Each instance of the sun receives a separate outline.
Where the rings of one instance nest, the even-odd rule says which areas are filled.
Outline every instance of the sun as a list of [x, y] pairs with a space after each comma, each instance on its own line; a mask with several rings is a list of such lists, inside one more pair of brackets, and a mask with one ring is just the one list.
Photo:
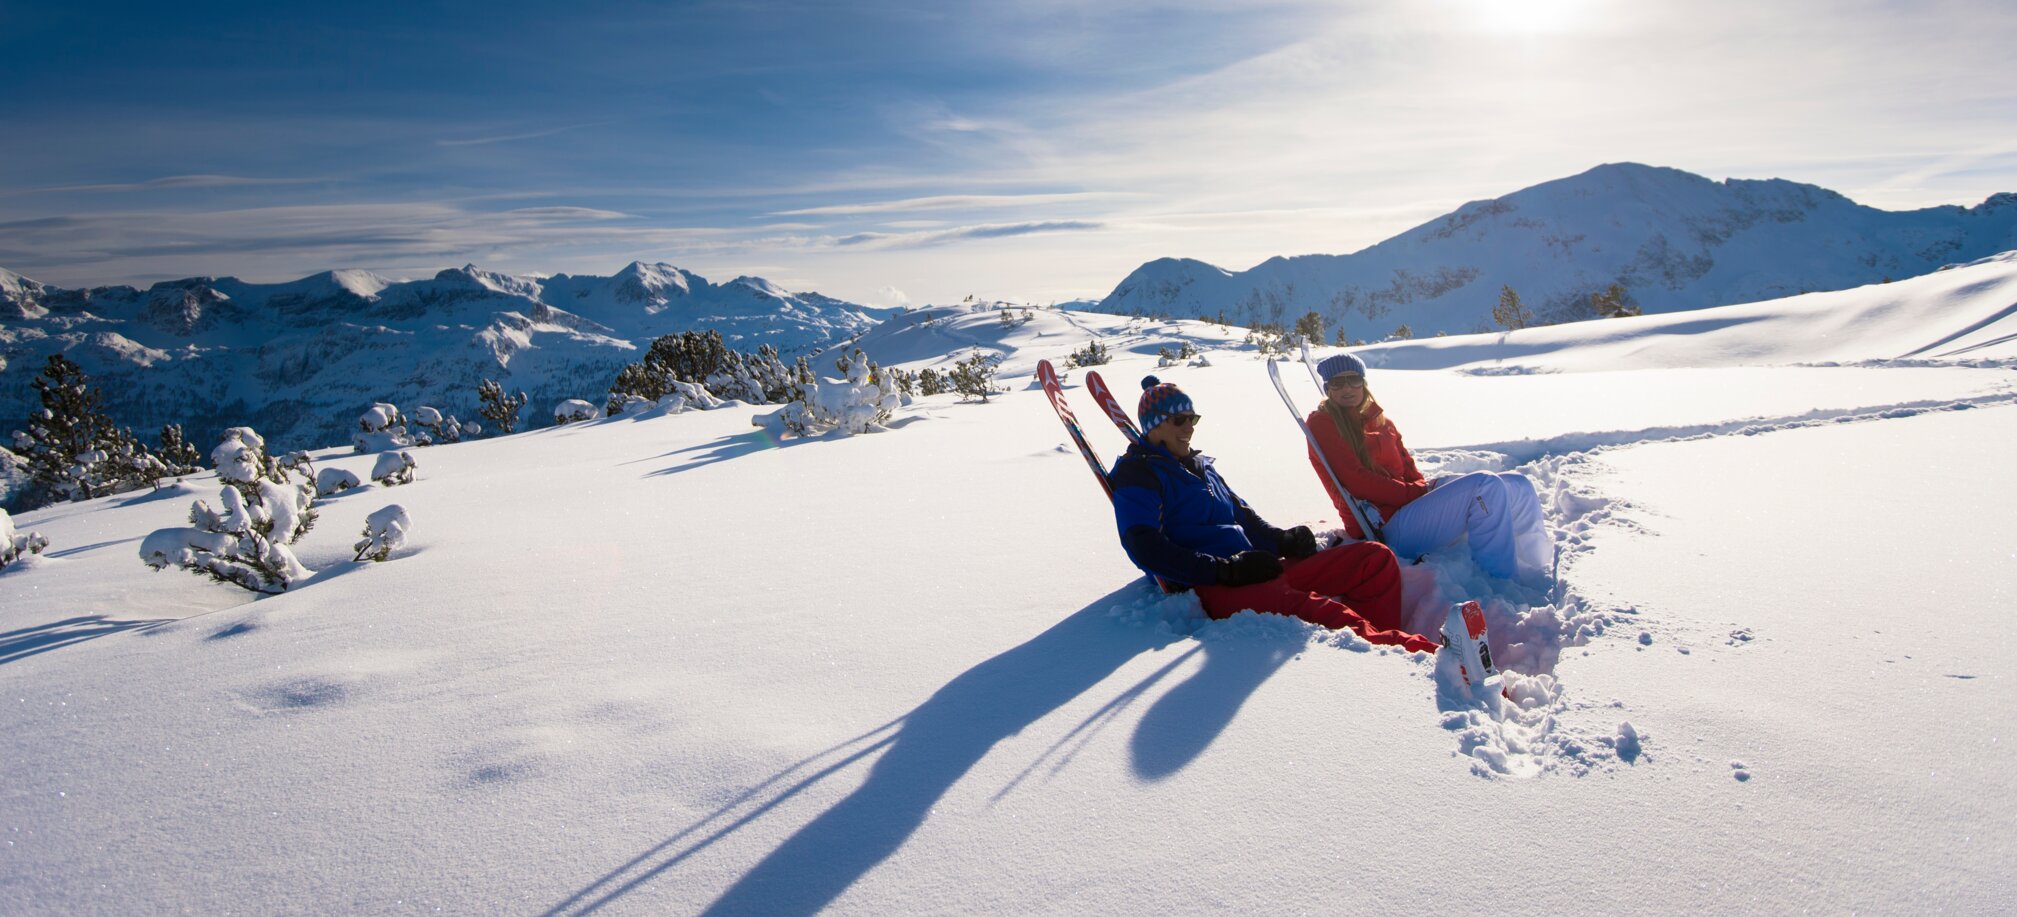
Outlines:
[[1476, 27], [1487, 32], [1519, 34], [1542, 34], [1569, 31], [1587, 22], [1595, 5], [1594, 0], [1469, 0], [1462, 4], [1464, 17]]

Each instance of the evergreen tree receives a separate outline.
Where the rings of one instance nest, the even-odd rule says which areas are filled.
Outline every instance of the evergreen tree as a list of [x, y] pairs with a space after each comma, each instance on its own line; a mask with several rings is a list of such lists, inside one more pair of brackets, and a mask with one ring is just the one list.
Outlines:
[[1534, 321], [1533, 311], [1525, 306], [1517, 293], [1508, 285], [1504, 285], [1501, 291], [1498, 303], [1492, 311], [1492, 319], [1502, 327], [1508, 330], [1518, 330], [1526, 327]]
[[1590, 300], [1592, 309], [1599, 317], [1608, 318], [1636, 316], [1642, 314], [1638, 306], [1629, 302], [1629, 295], [1620, 283], [1612, 283], [1604, 292], [1591, 294]]
[[1072, 366], [1085, 367], [1107, 364], [1111, 359], [1108, 351], [1099, 341], [1095, 340], [1088, 343], [1085, 348], [1072, 352], [1068, 358], [1068, 365]]
[[985, 403], [991, 394], [998, 393], [992, 382], [997, 369], [995, 361], [985, 354], [975, 351], [969, 358], [956, 364], [948, 374], [952, 389], [962, 396], [961, 401], [978, 399]]
[[527, 394], [521, 390], [512, 396], [506, 396], [499, 383], [486, 379], [480, 384], [478, 392], [480, 402], [479, 415], [495, 424], [502, 434], [508, 434], [514, 432], [520, 410], [527, 401]]
[[158, 455], [164, 464], [166, 476], [179, 477], [195, 474], [199, 471], [202, 460], [200, 452], [184, 438], [182, 427], [178, 424], [163, 425], [160, 435], [161, 448]]
[[42, 406], [14, 436], [15, 449], [31, 482], [22, 504], [32, 507], [62, 500], [80, 500], [133, 489], [158, 479], [158, 462], [126, 429], [117, 427], [99, 409], [102, 399], [78, 365], [60, 353], [51, 355], [41, 373], [32, 382]]
[[312, 529], [317, 516], [314, 484], [292, 479], [286, 466], [266, 453], [263, 438], [250, 428], [230, 428], [211, 456], [221, 482], [221, 509], [214, 509], [203, 499], [191, 504], [190, 528], [160, 529], [143, 539], [139, 554], [147, 565], [158, 570], [173, 564], [200, 575], [261, 593], [276, 594], [310, 575], [288, 547]]
[[1294, 333], [1305, 342], [1321, 343], [1324, 339], [1324, 332], [1327, 322], [1322, 314], [1311, 310], [1295, 322]]

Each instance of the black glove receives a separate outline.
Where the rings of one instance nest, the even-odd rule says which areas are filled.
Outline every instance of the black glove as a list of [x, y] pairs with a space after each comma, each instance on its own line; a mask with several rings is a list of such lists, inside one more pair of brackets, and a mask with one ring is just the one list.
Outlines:
[[1317, 552], [1318, 548], [1316, 536], [1308, 526], [1297, 526], [1286, 531], [1280, 543], [1281, 554], [1286, 557], [1298, 559], [1308, 557]]
[[1259, 550], [1246, 550], [1220, 562], [1217, 573], [1218, 585], [1232, 587], [1265, 583], [1281, 575], [1283, 569], [1279, 557], [1272, 553]]

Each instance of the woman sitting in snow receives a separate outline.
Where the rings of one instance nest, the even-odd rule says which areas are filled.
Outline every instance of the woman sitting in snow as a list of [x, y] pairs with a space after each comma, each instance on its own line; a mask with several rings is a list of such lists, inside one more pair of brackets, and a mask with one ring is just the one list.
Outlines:
[[1366, 386], [1366, 364], [1357, 356], [1339, 353], [1319, 363], [1317, 372], [1325, 381], [1325, 399], [1306, 421], [1319, 449], [1310, 449], [1310, 460], [1351, 536], [1366, 538], [1331, 475], [1355, 496], [1376, 507], [1385, 542], [1401, 557], [1412, 558], [1438, 550], [1468, 535], [1471, 557], [1488, 575], [1533, 586], [1545, 585], [1553, 546], [1544, 529], [1533, 483], [1522, 474], [1479, 472], [1425, 481], [1396, 428]]
[[1137, 410], [1146, 441], [1132, 445], [1111, 470], [1114, 510], [1122, 544], [1136, 566], [1167, 581], [1193, 587], [1210, 617], [1224, 618], [1245, 609], [1289, 615], [1334, 629], [1348, 627], [1372, 643], [1401, 646], [1412, 651], [1434, 652], [1439, 645], [1431, 639], [1401, 630], [1401, 582], [1394, 552], [1375, 542], [1350, 543], [1319, 552], [1313, 532], [1305, 525], [1283, 531], [1268, 524], [1229, 488], [1208, 457], [1190, 448], [1199, 417], [1187, 395], [1175, 385], [1148, 376]]

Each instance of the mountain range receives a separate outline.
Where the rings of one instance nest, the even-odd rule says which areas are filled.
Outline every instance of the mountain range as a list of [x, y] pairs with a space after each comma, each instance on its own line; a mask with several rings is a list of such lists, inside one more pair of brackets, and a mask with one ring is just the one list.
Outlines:
[[632, 263], [611, 276], [514, 276], [466, 266], [420, 280], [395, 281], [362, 270], [337, 270], [279, 284], [250, 283], [230, 277], [165, 281], [142, 291], [129, 285], [63, 290], [0, 269], [0, 423], [7, 432], [39, 404], [29, 383], [49, 353], [63, 351], [82, 366], [105, 397], [105, 412], [150, 440], [162, 423], [184, 423], [192, 443], [209, 444], [225, 426], [252, 425], [280, 449], [346, 442], [358, 416], [374, 402], [387, 401], [408, 409], [424, 404], [473, 420], [477, 384], [489, 378], [530, 395], [521, 421], [533, 426], [555, 401], [572, 397], [600, 401], [619, 366], [636, 360], [655, 336], [699, 328], [717, 329], [734, 349], [752, 351], [768, 343], [788, 358], [859, 333], [893, 312], [808, 293], [790, 293], [760, 278], [743, 277], [718, 285], [673, 265]]
[[1900, 279], [2017, 248], [2017, 194], [1999, 192], [1974, 207], [1944, 206], [1901, 212], [1873, 209], [1825, 188], [1783, 180], [1713, 180], [1676, 169], [1620, 162], [1488, 200], [1477, 201], [1354, 254], [1275, 257], [1244, 271], [1231, 271], [1194, 259], [1162, 258], [1139, 266], [1092, 309], [1107, 313], [1226, 318], [1234, 324], [1291, 323], [1312, 310], [1353, 339], [1380, 340], [1405, 324], [1415, 336], [1493, 330], [1491, 311], [1507, 285], [1545, 322], [1593, 318], [1589, 297], [1615, 283], [1648, 315], [1753, 301]]

